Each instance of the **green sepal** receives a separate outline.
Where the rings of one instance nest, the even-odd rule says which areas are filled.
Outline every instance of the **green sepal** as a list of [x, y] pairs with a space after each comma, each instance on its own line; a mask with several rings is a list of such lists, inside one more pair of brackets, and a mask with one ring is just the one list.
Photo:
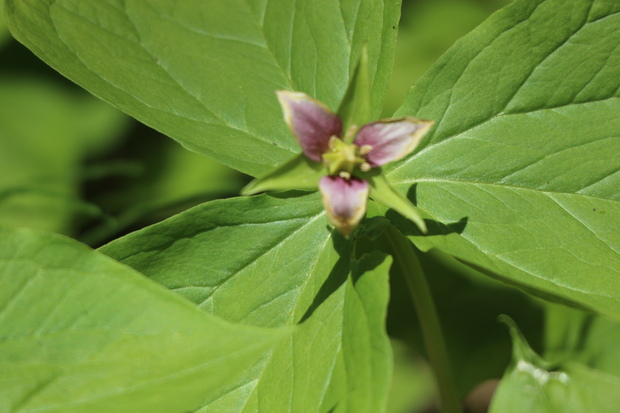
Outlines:
[[[353, 125], [360, 127], [372, 120], [372, 110], [371, 81], [369, 69], [367, 44], [361, 49], [359, 60], [346, 92], [337, 113], [341, 117], [343, 124], [343, 130], [346, 131]], [[354, 140], [355, 134], [346, 134], [344, 141], [350, 143]]]
[[427, 227], [419, 209], [414, 205], [405, 197], [398, 192], [390, 185], [380, 169], [376, 168], [371, 171], [366, 173], [357, 173], [356, 175], [368, 181], [370, 185], [370, 197], [377, 202], [396, 211], [408, 219], [415, 223], [422, 233], [427, 233]]
[[316, 190], [321, 177], [326, 175], [326, 169], [322, 163], [312, 161], [302, 154], [299, 154], [267, 174], [252, 181], [240, 191], [242, 195], [251, 195], [266, 191], [289, 190]]
[[513, 319], [506, 315], [503, 314], [498, 316], [498, 321], [507, 325], [511, 336], [513, 347], [513, 360], [523, 360], [536, 367], [547, 370], [551, 370], [552, 366], [541, 358], [539, 355], [534, 352], [516, 324]]

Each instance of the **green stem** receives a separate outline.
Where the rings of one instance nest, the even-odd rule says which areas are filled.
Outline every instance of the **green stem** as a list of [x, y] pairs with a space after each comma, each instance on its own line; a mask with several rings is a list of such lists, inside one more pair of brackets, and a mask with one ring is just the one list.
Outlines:
[[386, 237], [392, 251], [395, 263], [399, 266], [405, 278], [417, 312], [429, 360], [435, 374], [441, 403], [441, 412], [446, 413], [461, 413], [462, 410], [456, 390], [444, 339], [433, 299], [422, 268], [418, 259], [416, 251], [410, 241], [394, 227], [390, 225], [386, 231]]

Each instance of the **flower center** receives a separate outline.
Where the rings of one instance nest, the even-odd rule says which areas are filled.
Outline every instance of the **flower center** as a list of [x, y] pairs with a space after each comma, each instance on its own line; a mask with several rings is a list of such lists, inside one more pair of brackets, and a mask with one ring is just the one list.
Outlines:
[[369, 145], [364, 145], [360, 147], [352, 143], [347, 143], [335, 136], [331, 136], [329, 143], [329, 151], [323, 154], [322, 157], [330, 175], [338, 175], [345, 179], [350, 179], [353, 172], [358, 168], [362, 171], [368, 171], [371, 165], [366, 161], [365, 157], [373, 148]]

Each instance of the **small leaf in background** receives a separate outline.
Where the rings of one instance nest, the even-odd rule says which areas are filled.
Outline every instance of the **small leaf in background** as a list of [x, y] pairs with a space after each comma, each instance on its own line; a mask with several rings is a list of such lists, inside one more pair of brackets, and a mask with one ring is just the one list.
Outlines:
[[83, 87], [146, 124], [177, 140], [189, 149], [209, 156], [240, 171], [257, 176], [282, 163], [299, 150], [280, 119], [280, 113], [273, 91], [283, 89], [303, 91], [336, 108], [342, 99], [364, 44], [368, 47], [374, 114], [378, 115], [383, 101], [393, 54], [401, 2], [308, 0], [292, 3], [288, 0], [240, 2], [201, 1], [195, 0], [173, 3], [167, 0], [131, 1], [120, 7], [112, 0], [67, 0], [52, 3], [42, 0], [27, 3], [9, 0], [6, 4], [7, 22], [15, 37], [51, 66]]
[[[412, 241], [421, 249], [437, 248], [504, 281], [547, 299], [569, 302], [620, 319], [620, 198], [617, 190], [620, 185], [620, 141], [617, 136], [620, 125], [620, 30], [620, 3], [594, 3], [578, 0], [535, 0], [515, 2], [498, 12], [449, 50], [413, 88], [397, 115], [412, 115], [435, 120], [437, 125], [422, 142], [418, 153], [387, 169], [385, 174], [395, 187], [413, 199], [418, 207], [440, 224], [431, 236], [412, 235]], [[448, 227], [456, 222], [466, 223], [457, 231]]]
[[365, 412], [381, 411], [386, 402], [391, 362], [391, 353], [385, 329], [385, 313], [387, 306], [387, 276], [390, 260], [377, 253], [355, 260], [350, 256], [351, 245], [340, 236], [330, 234], [319, 194], [308, 195], [256, 196], [210, 202], [173, 217], [163, 222], [128, 235], [102, 247], [101, 251], [140, 271], [158, 282], [193, 301], [206, 311], [232, 322], [271, 327], [301, 324], [291, 339], [277, 348], [263, 367], [252, 371], [226, 390], [212, 395], [201, 411], [243, 411], [245, 405], [261, 411], [302, 411], [306, 409]]
[[490, 409], [490, 413], [516, 413], [527, 412], [554, 413], [561, 412], [565, 413], [596, 412], [614, 412], [620, 404], [620, 378], [588, 367], [580, 363], [571, 361], [554, 366], [543, 360], [530, 349], [526, 341], [512, 321], [508, 320], [514, 348], [512, 365], [507, 371], [496, 392]]
[[68, 238], [29, 230], [0, 228], [0, 281], [3, 286], [0, 295], [0, 411], [97, 412], [158, 412], [189, 411], [201, 404], [206, 393], [227, 386], [240, 373], [263, 359], [270, 348], [289, 334], [286, 330], [271, 330], [232, 325], [198, 310], [194, 305], [150, 281], [134, 271]]
[[78, 196], [80, 181], [81, 164], [88, 155], [117, 140], [127, 123], [126, 117], [108, 105], [82, 93], [66, 91], [51, 82], [33, 77], [19, 76], [5, 77], [0, 80], [0, 184], [0, 223], [7, 225], [24, 226], [58, 232], [71, 233], [74, 229], [76, 215], [95, 215], [100, 213], [96, 207], [83, 203]]
[[614, 320], [599, 316], [595, 314], [559, 305], [548, 304], [544, 307], [546, 311], [545, 346], [544, 358], [559, 363], [569, 360], [581, 362], [589, 367], [620, 377], [620, 332], [620, 324]]

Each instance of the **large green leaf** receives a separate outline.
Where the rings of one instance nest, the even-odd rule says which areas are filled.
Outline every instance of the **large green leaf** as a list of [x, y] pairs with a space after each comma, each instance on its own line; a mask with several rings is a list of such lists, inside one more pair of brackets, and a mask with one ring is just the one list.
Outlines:
[[435, 226], [434, 235], [421, 237], [412, 233], [412, 240], [423, 249], [435, 247], [510, 283], [543, 296], [570, 301], [616, 318], [620, 317], [620, 173], [620, 116], [620, 3], [616, 1], [556, 0], [515, 1], [460, 41], [415, 85], [398, 115], [409, 114], [435, 120], [437, 125], [415, 155], [392, 167], [386, 174], [402, 191], [406, 191], [431, 218], [449, 226]]
[[88, 154], [118, 137], [128, 120], [122, 113], [84, 93], [68, 92], [49, 82], [32, 77], [15, 76], [8, 78], [0, 79], [0, 164], [0, 223], [7, 225], [23, 226], [64, 233], [70, 232], [73, 218], [77, 212], [91, 214], [100, 212], [90, 206], [83, 204], [78, 197], [79, 174], [82, 163]]
[[391, 354], [385, 330], [385, 317], [388, 295], [387, 275], [390, 261], [378, 253], [363, 256], [359, 261], [351, 257], [352, 243], [330, 232], [318, 193], [288, 198], [264, 196], [214, 201], [192, 209], [153, 226], [128, 235], [102, 247], [101, 251], [140, 271], [169, 288], [194, 301], [206, 311], [233, 322], [268, 327], [292, 325], [302, 322], [293, 336], [274, 351], [265, 365], [251, 371], [238, 382], [207, 400], [201, 412], [222, 411], [230, 412], [263, 411], [333, 411], [366, 412], [381, 411], [385, 403], [390, 372]]
[[243, 326], [234, 326], [199, 310], [190, 302], [170, 292], [127, 267], [70, 239], [25, 229], [0, 229], [0, 372], [0, 410], [6, 412], [175, 412], [186, 411], [200, 405], [207, 393], [228, 385], [242, 371], [263, 359], [270, 348], [287, 334], [286, 330], [269, 330]]
[[175, 1], [165, 0], [39, 0], [26, 2], [6, 0], [7, 22], [15, 37], [55, 69], [93, 93], [147, 124], [179, 141], [187, 148], [205, 154], [241, 171], [254, 175], [264, 173], [300, 150], [282, 120], [275, 94], [276, 89], [292, 89], [305, 92], [321, 100], [335, 110], [343, 97], [363, 46], [368, 44], [373, 90], [374, 112], [378, 115], [384, 97], [393, 55], [400, 1], [355, 0], [351, 1], [313, 0], [208, 0]]
[[527, 412], [554, 413], [558, 412], [573, 413], [589, 411], [607, 413], [616, 412], [620, 401], [620, 378], [606, 373], [589, 368], [577, 362], [567, 362], [557, 366], [550, 365], [535, 354], [513, 324], [511, 326], [511, 334], [513, 338], [513, 363], [506, 373], [494, 396], [490, 410], [493, 413], [508, 413]]

